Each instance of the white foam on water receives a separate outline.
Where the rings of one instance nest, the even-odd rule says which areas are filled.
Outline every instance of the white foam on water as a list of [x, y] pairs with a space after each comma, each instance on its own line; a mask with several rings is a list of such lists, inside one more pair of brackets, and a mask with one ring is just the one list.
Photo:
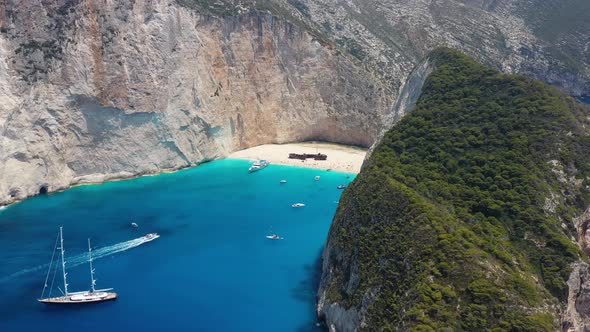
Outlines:
[[[93, 250], [93, 260], [99, 259], [134, 248], [151, 241], [159, 237], [159, 236], [150, 239], [142, 237], [105, 247], [96, 249]], [[42, 270], [46, 270], [49, 266], [49, 264], [44, 264], [34, 267], [25, 269], [0, 278], [0, 283], [6, 282], [20, 276], [30, 273]], [[89, 259], [88, 253], [85, 253], [70, 257], [66, 257], [66, 268], [72, 268], [87, 263]]]

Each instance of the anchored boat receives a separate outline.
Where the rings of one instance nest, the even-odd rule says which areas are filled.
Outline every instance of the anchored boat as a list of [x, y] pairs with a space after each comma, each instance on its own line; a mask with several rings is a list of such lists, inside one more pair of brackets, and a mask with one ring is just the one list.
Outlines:
[[[95, 289], [96, 281], [94, 278], [94, 273], [95, 271], [92, 264], [92, 251], [89, 238], [88, 241], [89, 261], [91, 282], [90, 289], [86, 291], [70, 292], [68, 288], [66, 268], [65, 253], [63, 242], [63, 232], [62, 227], [60, 227], [59, 236], [56, 242], [49, 267], [41, 297], [38, 301], [42, 303], [51, 304], [73, 304], [94, 303], [115, 300], [118, 295], [114, 292], [110, 292], [113, 288], [103, 289]], [[58, 261], [54, 265], [53, 263], [55, 252], [58, 248], [58, 240], [59, 238], [59, 245], [63, 278], [63, 284], [64, 290], [58, 289], [62, 292], [62, 296], [51, 297], [51, 293], [53, 288], [53, 279], [47, 297], [44, 297], [48, 284], [49, 277], [53, 267], [57, 269]]]
[[249, 172], [254, 172], [262, 169], [269, 165], [269, 162], [266, 160], [259, 160], [257, 161], [249, 167]]

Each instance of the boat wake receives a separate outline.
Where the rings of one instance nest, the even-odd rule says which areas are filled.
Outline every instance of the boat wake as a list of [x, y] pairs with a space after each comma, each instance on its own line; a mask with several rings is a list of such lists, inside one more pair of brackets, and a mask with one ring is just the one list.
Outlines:
[[[92, 254], [93, 260], [95, 260], [134, 248], [151, 241], [159, 237], [159, 235], [149, 237], [145, 236], [109, 246], [96, 249], [94, 249]], [[27, 274], [39, 271], [44, 271], [48, 268], [49, 264], [44, 264], [38, 266], [22, 270], [17, 272], [0, 278], [0, 283], [6, 282], [13, 279], [21, 276]], [[80, 265], [88, 263], [89, 257], [88, 252], [74, 256], [66, 257], [66, 267], [69, 268], [75, 267]]]

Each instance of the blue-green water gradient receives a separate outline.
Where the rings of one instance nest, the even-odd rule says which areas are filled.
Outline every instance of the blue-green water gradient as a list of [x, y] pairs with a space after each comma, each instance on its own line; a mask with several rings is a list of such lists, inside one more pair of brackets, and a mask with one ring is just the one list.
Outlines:
[[[247, 160], [220, 160], [179, 172], [97, 185], [81, 186], [59, 193], [35, 197], [0, 211], [0, 331], [63, 331], [75, 329], [81, 331], [317, 331], [314, 305], [319, 269], [319, 259], [341, 192], [336, 186], [350, 182], [354, 176], [336, 172], [273, 165], [249, 175]], [[53, 307], [37, 303], [44, 281], [59, 226], [63, 226], [68, 266], [70, 290], [83, 290], [89, 287], [88, 264], [78, 264], [87, 247], [86, 239], [91, 238], [96, 252], [105, 256], [94, 261], [98, 287], [114, 287], [120, 298], [115, 302], [69, 307]], [[154, 241], [135, 246], [132, 240], [155, 231], [162, 236]], [[271, 228], [285, 240], [273, 241], [265, 238]], [[290, 207], [295, 202], [305, 203], [306, 207], [298, 209]], [[62, 280], [58, 274], [54, 284], [61, 286]], [[130, 222], [137, 222], [139, 228], [130, 227]], [[279, 184], [280, 179], [286, 179], [288, 184]], [[316, 175], [322, 176], [318, 182], [313, 179]]]

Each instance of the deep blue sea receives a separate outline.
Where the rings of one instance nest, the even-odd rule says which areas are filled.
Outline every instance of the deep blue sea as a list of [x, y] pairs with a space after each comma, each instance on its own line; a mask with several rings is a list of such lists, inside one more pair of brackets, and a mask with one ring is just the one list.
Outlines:
[[[76, 187], [60, 193], [35, 197], [0, 211], [0, 331], [240, 331], [318, 331], [315, 316], [315, 293], [319, 276], [319, 259], [341, 192], [336, 187], [351, 181], [354, 176], [336, 172], [273, 165], [249, 175], [247, 160], [221, 160], [178, 172], [109, 183]], [[42, 305], [35, 300], [40, 297], [59, 226], [63, 226], [70, 292], [89, 288], [89, 268], [85, 261], [87, 238], [91, 238], [97, 258], [94, 262], [98, 287], [114, 287], [120, 298], [113, 302], [66, 307]], [[162, 236], [147, 244], [135, 239], [155, 231]], [[265, 239], [271, 229], [285, 239], [277, 241]], [[297, 209], [290, 206], [297, 202], [306, 203], [305, 207]], [[62, 286], [59, 274], [54, 284]], [[132, 228], [130, 222], [136, 222], [140, 227]], [[280, 179], [286, 179], [288, 184], [279, 184]], [[313, 179], [316, 175], [322, 176], [318, 182]]]

